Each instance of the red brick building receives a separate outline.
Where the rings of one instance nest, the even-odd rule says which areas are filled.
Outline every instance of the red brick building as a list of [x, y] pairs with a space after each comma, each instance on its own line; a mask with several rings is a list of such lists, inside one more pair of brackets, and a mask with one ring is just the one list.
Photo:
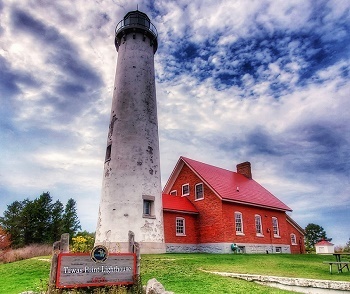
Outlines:
[[163, 191], [163, 211], [165, 238], [167, 252], [208, 252], [225, 253], [234, 252], [257, 253], [304, 253], [304, 230], [286, 214], [291, 209], [259, 184], [252, 179], [251, 165], [248, 161], [237, 165], [237, 172], [230, 171], [203, 163], [184, 157], [180, 157]]

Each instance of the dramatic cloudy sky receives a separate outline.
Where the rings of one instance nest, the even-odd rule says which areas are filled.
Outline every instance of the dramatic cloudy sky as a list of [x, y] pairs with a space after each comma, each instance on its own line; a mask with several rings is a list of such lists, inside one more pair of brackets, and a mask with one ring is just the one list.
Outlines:
[[117, 53], [114, 46], [114, 28], [128, 11], [138, 9], [148, 14], [159, 31], [159, 47], [155, 59], [161, 157], [162, 184], [164, 185], [180, 155], [232, 170], [239, 162], [250, 161], [254, 178], [294, 210], [291, 215], [303, 228], [309, 223], [321, 224], [336, 245], [343, 245], [350, 239], [350, 174], [350, 98], [350, 0], [178, 0], [174, 1], [94, 0], [57, 1], [45, 0], [0, 0], [0, 214], [15, 200], [32, 199], [49, 190], [55, 202], [58, 198], [64, 203], [71, 197], [77, 201], [78, 213], [83, 229], [94, 232], [97, 218]]

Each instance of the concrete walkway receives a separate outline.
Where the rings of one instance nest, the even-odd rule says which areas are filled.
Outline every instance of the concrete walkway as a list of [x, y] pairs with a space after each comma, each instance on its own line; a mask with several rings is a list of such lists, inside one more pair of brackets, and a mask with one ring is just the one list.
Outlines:
[[[310, 279], [300, 278], [293, 278], [273, 276], [256, 275], [248, 274], [243, 274], [222, 272], [206, 271], [206, 272], [223, 276], [237, 278], [260, 283], [270, 286], [288, 290], [292, 287], [294, 292], [295, 291], [302, 293], [331, 293], [330, 291], [334, 290], [334, 293], [346, 293], [342, 291], [350, 291], [350, 282], [339, 281], [325, 280]], [[316, 291], [312, 291], [313, 288]]]

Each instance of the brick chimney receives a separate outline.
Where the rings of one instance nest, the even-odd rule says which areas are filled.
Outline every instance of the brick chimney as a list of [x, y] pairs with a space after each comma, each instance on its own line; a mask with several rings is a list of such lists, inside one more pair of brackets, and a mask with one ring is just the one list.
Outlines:
[[250, 179], [252, 179], [251, 167], [251, 163], [247, 161], [236, 165], [237, 171], [237, 173], [241, 174]]

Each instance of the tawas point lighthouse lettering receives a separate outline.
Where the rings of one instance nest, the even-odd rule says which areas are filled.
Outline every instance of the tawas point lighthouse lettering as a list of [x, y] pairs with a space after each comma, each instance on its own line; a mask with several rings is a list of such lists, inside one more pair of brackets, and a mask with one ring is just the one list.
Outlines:
[[105, 273], [107, 274], [120, 272], [128, 272], [132, 271], [132, 268], [128, 266], [120, 266], [122, 267], [116, 266], [105, 266], [101, 265], [96, 267], [92, 266], [87, 266], [79, 268], [75, 267], [74, 268], [70, 267], [67, 266], [63, 267], [63, 273], [66, 274], [76, 274], [95, 273]]

